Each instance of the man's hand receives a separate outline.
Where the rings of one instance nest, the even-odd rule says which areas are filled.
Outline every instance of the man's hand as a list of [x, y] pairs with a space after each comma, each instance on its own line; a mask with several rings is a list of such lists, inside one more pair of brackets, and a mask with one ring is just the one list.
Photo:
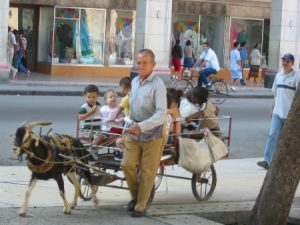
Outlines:
[[140, 127], [136, 124], [132, 126], [128, 129], [128, 133], [131, 134], [136, 135], [140, 135], [142, 131]]

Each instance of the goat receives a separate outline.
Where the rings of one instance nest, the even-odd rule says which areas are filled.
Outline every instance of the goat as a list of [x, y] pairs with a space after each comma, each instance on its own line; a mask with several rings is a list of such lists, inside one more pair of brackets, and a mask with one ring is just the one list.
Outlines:
[[[66, 135], [62, 135], [54, 133], [47, 135], [37, 135], [33, 133], [32, 128], [37, 125], [44, 126], [50, 125], [52, 122], [32, 122], [30, 123], [26, 123], [17, 129], [14, 141], [15, 148], [13, 150], [18, 156], [22, 156], [23, 153], [27, 154], [27, 166], [32, 172], [30, 183], [25, 195], [25, 199], [23, 205], [19, 211], [19, 216], [26, 216], [28, 209], [28, 204], [31, 193], [38, 180], [42, 180], [55, 179], [58, 185], [61, 197], [62, 197], [64, 205], [63, 212], [66, 214], [70, 214], [72, 209], [74, 209], [77, 205], [77, 201], [80, 189], [80, 184], [76, 178], [76, 172], [82, 174], [90, 184], [92, 190], [93, 200], [96, 205], [99, 202], [95, 194], [96, 190], [95, 186], [91, 184], [91, 174], [88, 169], [81, 165], [81, 169], [76, 168], [76, 161], [70, 161], [65, 159], [61, 154], [73, 157], [83, 163], [88, 163], [88, 160], [86, 156], [87, 152], [81, 142], [76, 138]], [[66, 198], [62, 174], [65, 174], [73, 185], [75, 189], [73, 200], [71, 204], [69, 204]]]

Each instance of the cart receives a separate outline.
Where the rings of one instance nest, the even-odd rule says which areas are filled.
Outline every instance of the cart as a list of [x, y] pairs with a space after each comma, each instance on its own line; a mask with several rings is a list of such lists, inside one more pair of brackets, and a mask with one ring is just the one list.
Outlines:
[[[155, 181], [149, 200], [150, 203], [153, 200], [155, 192], [159, 187], [164, 177], [168, 177], [186, 180], [190, 180], [191, 182], [192, 192], [195, 198], [200, 201], [206, 201], [213, 195], [217, 182], [217, 174], [214, 165], [212, 165], [205, 171], [201, 173], [193, 173], [191, 178], [189, 177], [178, 176], [175, 174], [169, 174], [165, 173], [166, 167], [170, 166], [177, 165], [180, 152], [179, 153], [177, 135], [169, 135], [170, 142], [166, 144], [163, 152]], [[111, 146], [98, 146], [97, 151], [98, 159], [90, 162], [91, 166], [98, 169], [98, 171], [91, 169], [93, 184], [98, 186], [103, 186], [122, 189], [128, 189], [125, 178], [122, 173], [121, 161], [115, 158], [115, 153], [121, 150]], [[230, 146], [231, 136], [231, 128], [232, 118], [229, 116], [219, 116], [218, 118], [220, 129], [220, 137], [229, 149]], [[90, 200], [92, 197], [92, 192], [87, 181], [79, 173], [78, 178], [81, 185], [80, 196], [83, 200]], [[91, 142], [85, 138], [79, 138], [88, 148]], [[116, 179], [110, 179], [105, 176], [114, 176]], [[99, 173], [99, 171], [103, 171], [103, 173]], [[137, 173], [138, 171], [138, 164], [137, 166]]]

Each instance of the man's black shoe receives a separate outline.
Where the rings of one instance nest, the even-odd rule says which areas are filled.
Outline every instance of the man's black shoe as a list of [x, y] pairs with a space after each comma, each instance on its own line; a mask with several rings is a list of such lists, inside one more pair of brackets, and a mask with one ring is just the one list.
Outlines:
[[146, 210], [142, 211], [143, 212], [135, 211], [136, 210], [132, 211], [131, 216], [134, 217], [139, 218], [137, 217], [142, 217], [146, 216]]
[[242, 86], [245, 86], [246, 84], [243, 78], [242, 80], [241, 78], [240, 83]]
[[132, 210], [133, 212], [136, 204], [136, 200], [132, 200], [128, 203], [127, 207], [128, 211], [132, 212]]

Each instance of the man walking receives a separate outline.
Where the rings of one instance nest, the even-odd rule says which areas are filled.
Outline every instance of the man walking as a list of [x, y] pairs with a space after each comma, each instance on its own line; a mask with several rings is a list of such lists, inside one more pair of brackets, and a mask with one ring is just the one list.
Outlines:
[[273, 85], [272, 90], [274, 94], [274, 98], [272, 108], [272, 117], [269, 135], [267, 139], [265, 148], [264, 153], [264, 160], [257, 163], [258, 166], [268, 169], [272, 160], [274, 153], [276, 149], [280, 133], [283, 127], [288, 115], [300, 79], [300, 75], [293, 69], [294, 60], [294, 56], [290, 53], [286, 53], [282, 58], [282, 64], [283, 70], [279, 71], [276, 76]]
[[155, 54], [149, 49], [139, 50], [138, 59], [139, 76], [133, 79], [132, 84], [132, 89], [129, 95], [130, 103], [130, 118], [134, 123], [128, 128], [128, 133], [125, 137], [125, 146], [124, 155], [122, 163], [122, 169], [124, 172], [126, 180], [128, 184], [132, 199], [128, 204], [128, 209], [131, 213], [131, 217], [140, 217], [145, 216], [149, 197], [152, 189], [162, 153], [166, 140], [166, 132], [164, 124], [167, 118], [167, 110], [166, 89], [164, 83], [158, 76], [154, 74], [153, 70], [155, 66]]

